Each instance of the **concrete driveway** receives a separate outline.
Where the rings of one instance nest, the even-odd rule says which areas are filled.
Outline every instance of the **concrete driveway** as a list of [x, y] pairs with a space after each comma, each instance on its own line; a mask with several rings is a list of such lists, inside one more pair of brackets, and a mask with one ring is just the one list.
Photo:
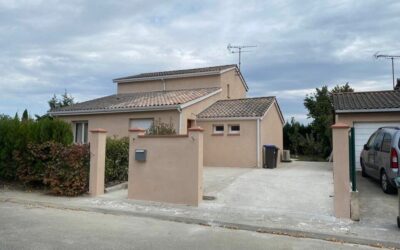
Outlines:
[[393, 195], [385, 194], [380, 187], [379, 182], [370, 178], [366, 178], [362, 177], [360, 172], [358, 172], [357, 179], [357, 188], [359, 192], [360, 204], [360, 223], [365, 224], [373, 225], [379, 230], [398, 230], [397, 228], [396, 219], [398, 215], [398, 199], [397, 195]]
[[284, 163], [275, 169], [226, 168], [208, 167], [204, 167], [204, 195], [216, 197], [215, 200], [204, 201], [200, 206], [223, 207], [248, 210], [253, 210], [290, 215], [297, 215], [309, 217], [327, 216], [329, 217], [333, 216], [333, 191], [332, 164], [323, 162], [305, 162], [296, 161], [289, 163]]

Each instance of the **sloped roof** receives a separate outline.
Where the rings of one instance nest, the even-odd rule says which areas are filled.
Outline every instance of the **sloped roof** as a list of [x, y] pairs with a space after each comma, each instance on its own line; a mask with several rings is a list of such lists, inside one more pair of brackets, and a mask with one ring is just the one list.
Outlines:
[[396, 90], [391, 90], [389, 91], [380, 91], [358, 92], [337, 93], [332, 95], [332, 99], [335, 112], [338, 113], [366, 112], [387, 111], [400, 111], [400, 91]]
[[213, 72], [218, 73], [223, 70], [236, 67], [237, 68], [236, 64], [230, 64], [228, 65], [224, 65], [208, 67], [198, 68], [186, 69], [178, 70], [164, 71], [156, 72], [142, 73], [125, 77], [117, 78], [113, 80], [115, 81], [142, 78], [150, 78], [167, 76], [176, 75], [190, 74], [197, 73]]
[[264, 97], [250, 98], [236, 99], [220, 100], [216, 102], [196, 116], [200, 119], [225, 118], [237, 118], [262, 117], [268, 109], [275, 101], [275, 97]]
[[55, 109], [50, 111], [49, 114], [56, 115], [65, 115], [79, 113], [88, 113], [119, 112], [139, 110], [148, 110], [160, 108], [161, 109], [175, 109], [179, 105], [186, 104], [192, 101], [212, 95], [220, 91], [220, 88], [203, 88], [199, 89], [178, 90], [170, 91], [160, 91], [136, 93], [118, 94], [104, 97], [76, 104], [66, 107]]

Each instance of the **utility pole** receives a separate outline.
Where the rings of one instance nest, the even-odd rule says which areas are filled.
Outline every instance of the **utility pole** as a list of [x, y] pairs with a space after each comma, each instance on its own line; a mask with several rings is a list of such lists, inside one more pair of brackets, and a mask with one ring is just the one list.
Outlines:
[[252, 45], [244, 45], [238, 46], [240, 45], [234, 45], [228, 44], [227, 49], [228, 49], [230, 53], [234, 54], [236, 53], [238, 54], [238, 58], [239, 62], [238, 61], [239, 70], [241, 67], [241, 55], [242, 53], [251, 52], [251, 50], [242, 50], [248, 48], [253, 48], [258, 46]]
[[395, 81], [394, 66], [394, 59], [400, 59], [400, 55], [391, 55], [379, 54], [379, 52], [376, 52], [374, 56], [377, 59], [382, 58], [389, 59], [391, 60], [392, 70], [392, 75], [393, 85], [393, 89], [396, 85]]

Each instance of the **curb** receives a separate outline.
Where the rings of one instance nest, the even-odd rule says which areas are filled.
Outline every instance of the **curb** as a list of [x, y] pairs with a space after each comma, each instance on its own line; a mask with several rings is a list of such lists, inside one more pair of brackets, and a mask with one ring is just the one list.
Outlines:
[[196, 224], [204, 226], [219, 227], [228, 229], [249, 231], [254, 232], [288, 236], [302, 238], [306, 238], [322, 240], [334, 242], [364, 245], [381, 248], [384, 247], [389, 248], [400, 249], [400, 242], [376, 240], [352, 236], [338, 235], [290, 229], [286, 229], [263, 226], [257, 226], [239, 223], [226, 222], [215, 220], [212, 221], [203, 219], [169, 215], [154, 214], [141, 212], [116, 210], [84, 206], [73, 206], [69, 205], [20, 199], [14, 198], [0, 198], [0, 202], [7, 202], [28, 205], [36, 205], [50, 208], [89, 212], [93, 212], [119, 216], [131, 216], [156, 219], [160, 220], [167, 221], [191, 224]]
[[128, 185], [128, 182], [124, 182], [107, 188], [105, 188], [105, 193], [121, 190], [123, 189], [127, 189]]

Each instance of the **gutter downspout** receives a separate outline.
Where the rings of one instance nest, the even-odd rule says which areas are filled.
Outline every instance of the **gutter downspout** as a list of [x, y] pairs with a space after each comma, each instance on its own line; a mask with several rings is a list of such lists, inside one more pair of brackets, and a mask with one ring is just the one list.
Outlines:
[[258, 118], [257, 121], [257, 141], [256, 139], [257, 146], [256, 144], [257, 152], [256, 156], [257, 158], [257, 167], [259, 168], [261, 167], [260, 162], [260, 120], [262, 119]]
[[164, 79], [165, 78], [161, 78], [161, 80], [163, 84], [163, 91], [166, 91], [166, 83]]
[[181, 134], [181, 130], [182, 116], [182, 111], [181, 107], [178, 107], [177, 109], [179, 113], [179, 121], [178, 130], [178, 134]]

